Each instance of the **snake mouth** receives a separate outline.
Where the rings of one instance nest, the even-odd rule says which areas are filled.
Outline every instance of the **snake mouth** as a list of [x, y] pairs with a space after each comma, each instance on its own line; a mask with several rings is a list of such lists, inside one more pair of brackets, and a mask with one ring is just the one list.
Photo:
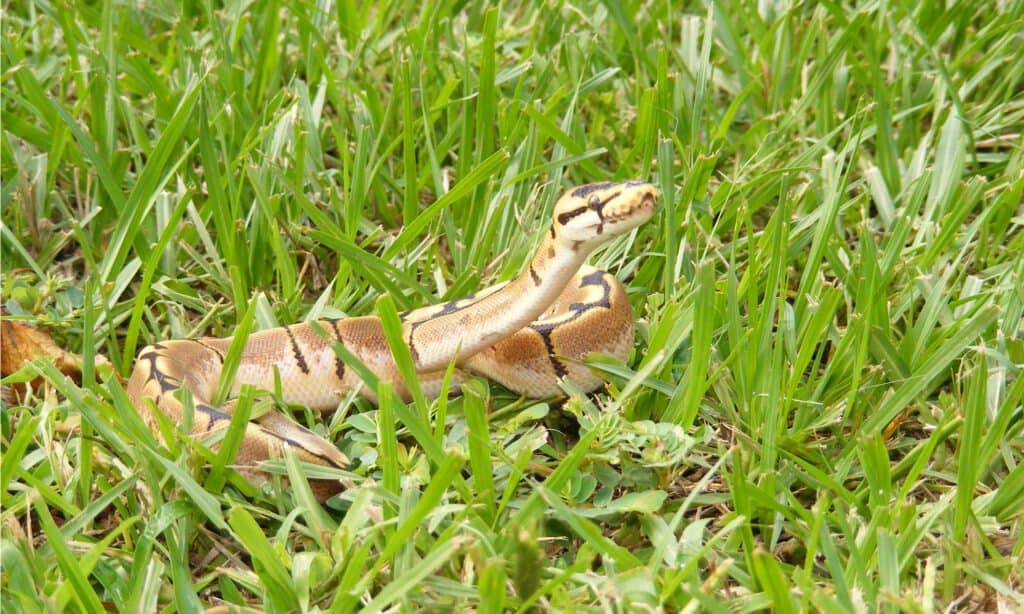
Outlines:
[[634, 223], [639, 224], [648, 219], [656, 207], [657, 199], [653, 193], [649, 192], [641, 196], [639, 202], [627, 210], [617, 214], [610, 215], [606, 213], [602, 215], [600, 224], [595, 224], [594, 228], [603, 224], [616, 224], [621, 222]]
[[573, 246], [586, 245], [592, 247], [605, 241], [610, 237], [625, 233], [650, 219], [657, 207], [658, 193], [654, 185], [639, 181], [589, 184], [566, 194], [556, 207], [555, 223], [559, 231], [552, 230], [552, 236], [570, 241]]

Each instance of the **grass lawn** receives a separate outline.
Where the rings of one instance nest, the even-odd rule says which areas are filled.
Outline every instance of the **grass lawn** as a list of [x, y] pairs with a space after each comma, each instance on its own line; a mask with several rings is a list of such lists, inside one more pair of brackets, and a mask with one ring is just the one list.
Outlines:
[[[278, 2], [4, 2], [2, 56], [2, 294], [7, 320], [33, 323], [87, 361], [80, 386], [41, 360], [7, 380], [43, 379], [26, 398], [2, 408], [2, 611], [68, 611], [333, 611], [911, 611], [1024, 608], [1024, 1], [930, 3], [652, 2]], [[302, 479], [260, 491], [224, 467], [227, 460], [169, 427], [162, 442], [145, 428], [122, 389], [139, 348], [155, 340], [256, 330], [321, 317], [388, 313], [457, 297], [518, 274], [547, 229], [554, 200], [568, 185], [633, 177], [652, 181], [663, 193], [656, 217], [591, 258], [625, 282], [639, 324], [635, 348], [627, 364], [593, 361], [609, 382], [599, 393], [558, 402], [527, 400], [475, 379], [455, 398], [405, 404], [385, 392], [379, 408], [353, 396], [327, 416], [293, 407], [293, 417], [336, 443], [353, 462], [352, 488], [320, 507]], [[275, 467], [292, 476], [309, 469], [286, 459]]]

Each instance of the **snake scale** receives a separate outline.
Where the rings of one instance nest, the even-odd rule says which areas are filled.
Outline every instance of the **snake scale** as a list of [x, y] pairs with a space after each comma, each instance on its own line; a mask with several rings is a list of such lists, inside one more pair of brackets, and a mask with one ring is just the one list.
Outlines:
[[[541, 398], [563, 395], [559, 382], [567, 379], [586, 392], [598, 387], [602, 380], [579, 361], [592, 352], [603, 352], [623, 361], [634, 341], [633, 315], [623, 287], [614, 276], [584, 264], [586, 257], [599, 245], [638, 226], [654, 214], [658, 192], [649, 182], [596, 182], [567, 190], [556, 203], [550, 228], [527, 268], [518, 277], [459, 299], [402, 313], [402, 330], [424, 394], [438, 395], [445, 368], [454, 361], [459, 371], [482, 375], [522, 395]], [[232, 384], [233, 395], [245, 384], [272, 390], [278, 377], [283, 401], [321, 410], [334, 410], [344, 394], [357, 386], [361, 395], [375, 402], [375, 395], [339, 357], [334, 344], [341, 344], [381, 380], [391, 382], [400, 396], [408, 395], [377, 316], [365, 316], [303, 323], [256, 332], [248, 336]], [[178, 391], [187, 387], [193, 402], [191, 436], [217, 435], [228, 427], [234, 401], [217, 406], [212, 403], [232, 337], [162, 341], [146, 347], [138, 355], [126, 391], [150, 428], [159, 433], [155, 411], [180, 425], [187, 413]], [[259, 468], [261, 461], [281, 457], [289, 448], [304, 462], [344, 470], [350, 463], [337, 447], [277, 411], [269, 411], [248, 424], [233, 466], [254, 483], [267, 480]], [[323, 501], [343, 488], [337, 480], [310, 479], [315, 497]]]

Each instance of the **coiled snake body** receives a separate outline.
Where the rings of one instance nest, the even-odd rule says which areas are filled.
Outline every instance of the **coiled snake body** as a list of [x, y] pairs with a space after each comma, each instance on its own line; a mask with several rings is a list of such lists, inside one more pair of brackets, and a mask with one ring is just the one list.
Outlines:
[[[602, 381], [579, 361], [592, 352], [602, 352], [623, 360], [627, 355], [634, 336], [633, 316], [622, 285], [611, 275], [583, 264], [592, 249], [648, 220], [656, 208], [657, 192], [651, 184], [640, 182], [587, 184], [564, 192], [555, 207], [552, 225], [526, 270], [513, 280], [486, 289], [468, 297], [403, 313], [401, 327], [424, 393], [437, 394], [444, 370], [453, 360], [459, 369], [485, 376], [520, 394], [541, 398], [563, 394], [558, 382], [566, 378], [585, 391], [595, 389]], [[356, 387], [373, 401], [375, 392], [362, 385], [359, 376], [340, 359], [333, 346], [340, 343], [379, 378], [393, 383], [400, 396], [407, 394], [378, 318], [366, 316], [299, 324], [252, 333], [246, 341], [233, 382], [234, 394], [245, 384], [272, 390], [277, 376], [284, 401], [322, 410], [335, 409], [344, 393]], [[182, 420], [186, 411], [176, 392], [187, 387], [194, 402], [192, 435], [216, 434], [228, 427], [233, 401], [216, 407], [212, 404], [231, 337], [162, 341], [140, 351], [127, 388], [129, 397], [151, 428], [158, 432], [153, 412], [160, 412], [174, 423]], [[304, 462], [346, 469], [348, 459], [331, 443], [273, 410], [248, 425], [234, 464], [244, 476], [258, 483], [267, 477], [257, 468], [262, 461], [281, 456], [289, 448]], [[342, 489], [336, 480], [309, 480], [315, 494], [322, 500]]]

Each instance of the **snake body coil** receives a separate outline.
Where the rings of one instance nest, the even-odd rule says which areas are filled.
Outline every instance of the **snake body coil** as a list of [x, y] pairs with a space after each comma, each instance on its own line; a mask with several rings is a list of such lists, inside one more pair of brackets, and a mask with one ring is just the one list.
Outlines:
[[[648, 220], [656, 209], [657, 193], [652, 185], [641, 182], [588, 184], [566, 191], [556, 205], [551, 227], [526, 270], [512, 280], [467, 297], [403, 313], [402, 328], [423, 392], [437, 395], [444, 370], [453, 360], [459, 369], [487, 377], [516, 392], [535, 398], [561, 395], [560, 380], [567, 379], [587, 392], [602, 382], [579, 361], [592, 352], [602, 352], [624, 360], [634, 340], [633, 316], [622, 285], [611, 275], [583, 264], [592, 249]], [[374, 393], [342, 362], [334, 348], [339, 343], [382, 380], [391, 382], [401, 396], [407, 393], [378, 318], [370, 316], [304, 323], [253, 333], [247, 338], [233, 382], [234, 394], [245, 384], [272, 390], [278, 376], [283, 400], [321, 410], [335, 409], [345, 392], [359, 386], [362, 395], [374, 401]], [[212, 403], [231, 341], [231, 337], [165, 341], [145, 347], [138, 356], [126, 392], [149, 426], [157, 431], [154, 412], [158, 412], [179, 424], [186, 411], [176, 392], [187, 387], [194, 402], [192, 435], [212, 435], [228, 428], [233, 402], [214, 407]], [[348, 460], [334, 445], [273, 410], [249, 424], [234, 463], [241, 473], [256, 482], [266, 478], [257, 465], [290, 449], [304, 462], [337, 468], [348, 467]], [[323, 500], [342, 488], [335, 480], [310, 480], [315, 496]]]

